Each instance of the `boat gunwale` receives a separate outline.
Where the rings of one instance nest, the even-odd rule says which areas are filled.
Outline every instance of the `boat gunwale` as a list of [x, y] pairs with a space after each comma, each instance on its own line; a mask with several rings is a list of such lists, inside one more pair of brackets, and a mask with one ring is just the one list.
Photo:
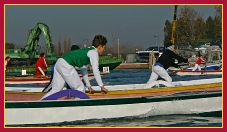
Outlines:
[[183, 94], [183, 91], [180, 95], [179, 93], [169, 95], [153, 96], [141, 96], [131, 97], [111, 98], [101, 98], [91, 99], [71, 100], [60, 100], [36, 101], [6, 101], [5, 103], [5, 107], [6, 109], [23, 108], [44, 108], [63, 107], [70, 107], [89, 106], [109, 105], [120, 105], [127, 104], [146, 103], [157, 102], [174, 101], [203, 98], [218, 97], [222, 97], [222, 90], [216, 90], [214, 91], [202, 91], [194, 93], [188, 94]]

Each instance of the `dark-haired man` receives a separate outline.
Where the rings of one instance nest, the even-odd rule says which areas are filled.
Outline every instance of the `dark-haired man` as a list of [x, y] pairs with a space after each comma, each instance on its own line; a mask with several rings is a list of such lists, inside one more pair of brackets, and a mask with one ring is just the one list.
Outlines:
[[158, 59], [155, 64], [154, 64], [152, 68], [152, 72], [149, 79], [147, 83], [148, 84], [152, 83], [157, 80], [159, 76], [169, 83], [171, 84], [172, 82], [172, 78], [171, 78], [166, 70], [171, 66], [173, 66], [177, 68], [180, 68], [179, 65], [178, 65], [173, 62], [173, 59], [177, 59], [179, 63], [180, 62], [183, 62], [188, 63], [188, 59], [186, 59], [180, 56], [174, 52], [175, 48], [174, 50], [174, 44], [170, 43], [168, 43], [166, 47], [166, 49], [163, 53]]
[[87, 70], [89, 65], [91, 64], [93, 73], [96, 80], [96, 81], [100, 87], [102, 93], [106, 94], [108, 91], [104, 86], [103, 82], [102, 81], [99, 69], [99, 55], [102, 55], [105, 49], [105, 48], [107, 41], [106, 37], [102, 35], [96, 35], [93, 40], [92, 45], [91, 47], [76, 50], [68, 52], [58, 59], [55, 66], [53, 79], [52, 82], [52, 89], [44, 96], [41, 98], [43, 99], [55, 93], [61, 91], [64, 87], [66, 82], [68, 84], [70, 88], [83, 92], [85, 92], [85, 87], [82, 81], [81, 80], [79, 75], [76, 69], [80, 69], [84, 80], [86, 85], [87, 86], [90, 93], [93, 93], [94, 91], [91, 87], [88, 77], [88, 72]]

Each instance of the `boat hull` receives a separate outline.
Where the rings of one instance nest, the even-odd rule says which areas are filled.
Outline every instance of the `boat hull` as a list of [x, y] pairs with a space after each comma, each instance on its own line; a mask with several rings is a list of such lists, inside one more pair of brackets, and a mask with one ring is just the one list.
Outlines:
[[50, 81], [50, 77], [40, 78], [34, 78], [34, 76], [28, 76], [24, 77], [9, 77], [5, 78], [5, 84], [22, 84], [37, 83], [49, 83]]
[[172, 73], [176, 73], [176, 74], [181, 76], [186, 75], [222, 75], [222, 70], [204, 70], [198, 71], [184, 70], [172, 70]]
[[[195, 87], [195, 85], [198, 85], [202, 88], [201, 84], [205, 84], [218, 83], [222, 82], [222, 78], [213, 78], [211, 79], [205, 79], [197, 80], [179, 81], [173, 82], [171, 83], [175, 86], [191, 86]], [[148, 89], [147, 84], [130, 84], [128, 85], [109, 85], [105, 86], [109, 91], [124, 90], [124, 91], [129, 90], [135, 90], [144, 89]], [[6, 87], [5, 90], [7, 92], [42, 92], [43, 88], [25, 87]], [[100, 87], [98, 86], [93, 86], [92, 88], [97, 91], [101, 90], [100, 89]], [[164, 84], [162, 80], [157, 80], [159, 81], [155, 81], [156, 84]]]
[[100, 64], [99, 67], [100, 71], [103, 71], [104, 66], [105, 67], [109, 67], [109, 70], [112, 70], [119, 66], [122, 62], [122, 61], [118, 62], [111, 62], [113, 63], [110, 62], [106, 64]]
[[[144, 85], [139, 84], [129, 85], [119, 85], [115, 87], [112, 85], [113, 89], [109, 88], [110, 90], [107, 94], [103, 94], [99, 91], [97, 91], [93, 94], [86, 93], [89, 99], [76, 99], [69, 96], [67, 101], [65, 97], [61, 97], [56, 100], [45, 100], [41, 101], [40, 98], [46, 93], [36, 92], [20, 92], [6, 90], [5, 94], [7, 101], [5, 101], [5, 121], [7, 126], [14, 125], [21, 125], [57, 123], [68, 121], [72, 121], [107, 118], [115, 118], [133, 116], [153, 116], [160, 115], [183, 114], [194, 114], [212, 112], [218, 112], [222, 111], [222, 83], [220, 78], [212, 79], [213, 80], [206, 79], [197, 82], [198, 85], [194, 85], [156, 88], [144, 88]], [[185, 82], [181, 81], [174, 84], [184, 84]], [[198, 84], [207, 82], [208, 80], [211, 83], [203, 84]], [[195, 80], [191, 82], [197, 83]], [[70, 93], [66, 95], [71, 95]]]
[[[203, 63], [203, 66], [201, 66], [201, 70], [205, 70], [203, 69], [210, 70], [218, 70], [222, 64], [216, 64], [208, 65], [208, 63], [206, 67]], [[187, 70], [192, 70], [194, 68], [187, 68]], [[197, 68], [196, 70], [198, 70]], [[207, 68], [204, 68], [205, 67]]]
[[53, 101], [42, 101], [10, 102], [6, 102], [5, 119], [6, 126], [7, 125], [38, 124], [57, 123], [68, 121], [73, 121], [94, 119], [111, 118], [125, 117], [132, 116], [141, 116], [143, 117], [159, 115], [184, 114], [196, 114], [200, 113], [218, 111], [222, 111], [222, 91], [215, 92], [211, 92], [191, 93], [178, 93], [167, 96], [151, 96], [153, 97], [145, 96], [146, 97], [140, 96], [133, 97], [98, 99], [73, 100]]

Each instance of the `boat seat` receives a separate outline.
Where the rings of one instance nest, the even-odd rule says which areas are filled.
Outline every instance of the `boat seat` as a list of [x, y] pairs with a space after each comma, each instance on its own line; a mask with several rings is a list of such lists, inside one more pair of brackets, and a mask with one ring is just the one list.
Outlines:
[[69, 97], [73, 97], [83, 99], [89, 99], [89, 97], [84, 93], [80, 91], [71, 89], [65, 89], [67, 90], [63, 90], [53, 94], [41, 100], [56, 100], [62, 97], [66, 97], [65, 96]]

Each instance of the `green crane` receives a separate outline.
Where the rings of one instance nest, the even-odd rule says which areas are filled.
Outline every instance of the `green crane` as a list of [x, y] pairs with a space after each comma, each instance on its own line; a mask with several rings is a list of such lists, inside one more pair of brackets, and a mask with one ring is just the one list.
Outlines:
[[46, 61], [52, 63], [52, 62], [57, 60], [56, 56], [55, 58], [54, 50], [51, 37], [50, 34], [49, 27], [44, 23], [38, 22], [35, 27], [30, 30], [25, 47], [21, 49], [7, 49], [6, 52], [6, 56], [10, 56], [11, 58], [11, 63], [13, 63], [17, 65], [24, 65], [26, 62], [26, 65], [29, 65], [34, 64], [39, 57], [40, 51], [40, 47], [38, 43], [40, 38], [41, 34], [43, 34], [46, 45], [46, 51], [47, 49], [46, 57]]
[[37, 53], [39, 46], [38, 44], [40, 36], [43, 32], [44, 39], [46, 44], [47, 54], [47, 56], [51, 57], [54, 56], [54, 51], [52, 41], [50, 34], [49, 28], [46, 24], [42, 23], [37, 23], [37, 25], [32, 29], [31, 29], [27, 40], [27, 44], [25, 46], [23, 50], [22, 48], [22, 53], [24, 53], [28, 54], [30, 59], [31, 59], [35, 58], [38, 52]]

